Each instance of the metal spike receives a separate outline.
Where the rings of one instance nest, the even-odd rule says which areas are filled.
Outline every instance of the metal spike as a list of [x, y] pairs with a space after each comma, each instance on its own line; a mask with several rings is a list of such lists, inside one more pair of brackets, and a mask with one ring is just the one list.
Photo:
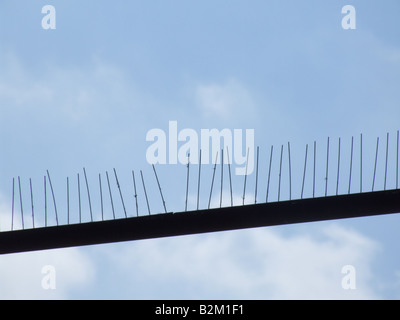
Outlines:
[[127, 218], [127, 214], [124, 202], [122, 193], [119, 182], [116, 171], [115, 167], [114, 169], [113, 169], [116, 181], [116, 182], [119, 192], [122, 204], [125, 216], [125, 218]]
[[385, 168], [384, 185], [384, 190], [386, 190], [387, 176], [388, 159], [388, 155], [389, 141], [389, 133], [387, 133], [387, 137], [386, 150], [386, 155]]
[[53, 201], [55, 212], [57, 226], [59, 225], [58, 218], [57, 208], [56, 203], [54, 191], [51, 180], [50, 175], [48, 170], [47, 169], [47, 174], [49, 181], [50, 186], [52, 194]]
[[282, 166], [283, 150], [283, 144], [281, 147], [280, 165], [279, 176], [278, 193], [278, 201], [280, 201], [280, 194], [281, 182]]
[[301, 199], [303, 199], [304, 187], [305, 183], [306, 169], [307, 165], [308, 149], [308, 144], [306, 144], [305, 158], [304, 165], [303, 178], [302, 182]]
[[99, 172], [99, 187], [100, 197], [101, 213], [102, 221], [104, 221], [104, 210], [103, 197], [102, 184], [101, 175]]
[[271, 149], [270, 156], [269, 169], [267, 185], [266, 198], [266, 202], [268, 202], [269, 190], [270, 186], [270, 182], [271, 170], [272, 164], [273, 150], [273, 146], [272, 144]]
[[33, 228], [35, 228], [34, 215], [34, 204], [33, 193], [32, 182], [31, 178], [29, 179], [30, 187], [31, 203], [32, 220], [32, 224]]
[[143, 186], [144, 191], [147, 204], [149, 215], [151, 214], [149, 203], [146, 190], [145, 184], [143, 176], [142, 170], [140, 171], [141, 175], [141, 178]]
[[189, 181], [190, 164], [190, 153], [188, 153], [187, 171], [187, 177], [186, 190], [185, 207], [185, 212], [187, 211], [188, 201], [188, 197]]
[[24, 229], [24, 219], [23, 210], [22, 195], [21, 188], [20, 177], [18, 177], [19, 194], [20, 200], [20, 207], [21, 215], [22, 225], [22, 229]]
[[313, 172], [313, 198], [315, 198], [315, 188], [316, 172], [316, 141], [314, 141], [314, 155]]
[[326, 169], [325, 186], [325, 196], [327, 196], [328, 182], [329, 159], [329, 151], [330, 143], [330, 139], [328, 136], [327, 147], [327, 152]]
[[255, 192], [255, 202], [254, 202], [256, 205], [257, 201], [258, 185], [258, 177], [259, 161], [259, 147], [257, 147], [257, 152], [256, 169], [256, 175]]
[[244, 181], [243, 196], [243, 206], [245, 203], [245, 199], [246, 189], [247, 177], [248, 163], [249, 153], [249, 149], [248, 147], [247, 153], [246, 168]]
[[340, 170], [340, 165], [341, 149], [341, 138], [339, 138], [338, 143], [338, 159], [337, 176], [337, 180], [336, 191], [336, 195], [338, 195], [339, 187]]
[[202, 157], [202, 150], [200, 149], [199, 159], [199, 163], [198, 180], [197, 197], [197, 210], [199, 210], [199, 205], [200, 189], [201, 173]]
[[351, 190], [351, 184], [352, 172], [353, 156], [354, 137], [352, 137], [351, 144], [351, 149], [350, 166], [349, 181], [348, 190], [348, 194], [350, 194]]
[[134, 194], [136, 209], [137, 217], [139, 216], [138, 205], [137, 191], [135, 177], [134, 172], [132, 169], [132, 174], [134, 189]]
[[112, 194], [110, 183], [108, 172], [106, 171], [107, 184], [108, 184], [109, 193], [111, 204], [113, 216], [114, 221], [115, 219], [115, 213]]
[[91, 221], [92, 223], [93, 221], [93, 216], [91, 203], [91, 199], [90, 194], [88, 181], [85, 168], [83, 168], [83, 169], [85, 180], [87, 190], [89, 206]]
[[[156, 179], [160, 193], [163, 205], [165, 212], [166, 214], [167, 212], [166, 205], [163, 195], [160, 183], [158, 177], [154, 164], [152, 165], [153, 169]], [[187, 199], [186, 202], [187, 204]]]
[[222, 206], [223, 190], [223, 175], [224, 159], [224, 155], [223, 157], [224, 153], [222, 148], [221, 150], [221, 178], [220, 195], [220, 209]]
[[45, 215], [45, 227], [47, 227], [47, 185], [46, 176], [44, 176], [44, 199]]
[[376, 173], [377, 161], [378, 156], [379, 142], [379, 136], [377, 139], [376, 153], [375, 158], [374, 172], [373, 174], [372, 191], [374, 191], [375, 177]]
[[15, 178], [13, 178], [12, 187], [12, 215], [11, 226], [11, 230], [13, 230], [14, 222], [14, 211], [15, 195]]
[[216, 168], [218, 156], [218, 150], [217, 152], [214, 166], [213, 173], [212, 182], [210, 192], [209, 200], [208, 205], [208, 209], [210, 209], [212, 194], [214, 182]]
[[229, 152], [228, 145], [227, 147], [227, 151], [228, 165], [228, 169], [230, 185], [230, 194], [231, 204], [231, 208], [233, 205], [233, 191], [232, 184], [231, 169], [231, 165], [230, 161]]

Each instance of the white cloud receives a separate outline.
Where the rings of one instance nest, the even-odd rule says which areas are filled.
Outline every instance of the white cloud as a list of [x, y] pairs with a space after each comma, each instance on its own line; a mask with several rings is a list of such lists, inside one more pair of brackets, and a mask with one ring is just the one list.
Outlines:
[[[90, 284], [94, 277], [94, 268], [91, 261], [77, 249], [69, 249], [46, 251], [20, 254], [4, 255], [0, 256], [0, 299], [66, 299], [71, 298], [71, 291], [77, 288], [81, 289]], [[43, 267], [50, 266], [54, 267], [55, 275], [54, 280], [55, 286], [55, 290], [43, 288], [42, 283], [49, 274]]]
[[[143, 299], [143, 291], [147, 292], [148, 298], [207, 299], [361, 299], [377, 299], [371, 284], [371, 263], [378, 248], [375, 242], [356, 232], [331, 223], [316, 234], [299, 234], [288, 237], [281, 234], [275, 229], [260, 229], [211, 234], [140, 242], [108, 251], [109, 257], [121, 268], [120, 272], [124, 274], [129, 270], [143, 279], [152, 279], [145, 285], [147, 289], [138, 288], [137, 283], [141, 281], [133, 276], [128, 280], [135, 289], [131, 294]], [[344, 265], [353, 265], [356, 270], [357, 290], [346, 290], [342, 288], [341, 283], [344, 276], [341, 272]]]
[[25, 66], [18, 56], [11, 52], [0, 56], [0, 67], [2, 71], [0, 75], [0, 101], [2, 101], [2, 108], [9, 108], [20, 110], [25, 113], [31, 111], [36, 116], [44, 116], [49, 119], [53, 118], [77, 122], [82, 121], [88, 122], [91, 118], [106, 119], [118, 110], [135, 107], [136, 95], [131, 83], [127, 79], [123, 70], [94, 56], [89, 66], [77, 67], [46, 65], [39, 72]]
[[46, 84], [39, 81], [33, 81], [32, 77], [27, 72], [19, 59], [13, 53], [7, 53], [0, 56], [0, 64], [2, 71], [0, 78], [0, 99], [4, 102], [2, 109], [9, 105], [5, 102], [11, 103], [13, 107], [20, 107], [21, 105], [30, 104], [42, 103], [45, 101], [50, 101], [53, 97], [51, 88]]
[[[0, 299], [63, 299], [74, 298], [74, 291], [85, 289], [89, 292], [102, 283], [103, 273], [100, 278], [94, 276], [100, 272], [107, 272], [107, 277], [112, 290], [92, 293], [101, 298], [114, 298], [117, 291], [123, 298], [142, 299], [349, 299], [372, 299], [379, 298], [374, 289], [372, 264], [380, 247], [379, 244], [356, 231], [331, 223], [323, 223], [299, 228], [290, 227], [297, 232], [291, 234], [281, 232], [279, 228], [265, 228], [133, 242], [94, 247], [97, 254], [89, 256], [82, 250], [76, 248], [0, 256]], [[42, 268], [47, 265], [55, 266], [57, 290], [44, 290], [40, 284], [43, 279]], [[341, 285], [344, 276], [341, 272], [344, 265], [353, 265], [356, 271], [356, 290], [344, 290]], [[10, 219], [9, 208], [3, 206], [0, 211], [4, 221]], [[212, 204], [219, 207], [219, 197], [214, 197]], [[234, 194], [235, 203], [240, 200], [240, 196]], [[194, 205], [193, 198], [189, 197], [190, 203]], [[102, 267], [97, 268], [100, 260]], [[230, 198], [225, 193], [224, 198]]]
[[223, 120], [228, 120], [252, 117], [254, 110], [255, 104], [248, 90], [240, 83], [237, 80], [231, 79], [223, 84], [204, 84], [198, 85], [195, 91], [195, 97], [198, 108], [201, 110], [206, 117], [216, 117]]

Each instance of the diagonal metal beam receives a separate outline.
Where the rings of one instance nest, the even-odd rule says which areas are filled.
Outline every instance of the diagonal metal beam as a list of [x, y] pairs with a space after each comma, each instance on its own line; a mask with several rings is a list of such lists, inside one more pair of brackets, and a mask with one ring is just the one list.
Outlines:
[[186, 212], [161, 214], [124, 219], [31, 229], [4, 232], [0, 232], [0, 254], [6, 254], [42, 250], [139, 240], [196, 234], [262, 227], [301, 223], [389, 214], [400, 213], [400, 190], [388, 190], [384, 191], [345, 195], [277, 202]]

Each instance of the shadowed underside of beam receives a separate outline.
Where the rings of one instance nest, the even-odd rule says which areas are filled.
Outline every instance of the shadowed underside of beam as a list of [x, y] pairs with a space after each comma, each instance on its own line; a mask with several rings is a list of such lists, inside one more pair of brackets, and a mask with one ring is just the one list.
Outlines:
[[400, 190], [383, 191], [336, 196], [278, 202], [204, 210], [188, 212], [170, 213], [124, 219], [59, 226], [4, 232], [0, 232], [0, 254], [4, 254], [101, 244], [186, 235], [281, 225], [310, 222], [400, 213]]

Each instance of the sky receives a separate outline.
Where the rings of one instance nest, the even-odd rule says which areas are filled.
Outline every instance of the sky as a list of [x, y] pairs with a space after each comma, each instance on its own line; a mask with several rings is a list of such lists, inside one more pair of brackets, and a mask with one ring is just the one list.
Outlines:
[[[325, 161], [328, 136], [331, 141], [328, 194], [335, 195], [338, 141], [341, 137], [341, 152], [339, 194], [347, 193], [348, 185], [351, 140], [354, 136], [354, 158], [359, 157], [360, 137], [363, 133], [363, 191], [371, 191], [377, 136], [380, 140], [375, 190], [383, 190], [386, 137], [389, 132], [388, 190], [396, 187], [395, 160], [396, 134], [400, 127], [400, 27], [399, 23], [400, 5], [397, 0], [371, 1], [254, 0], [212, 1], [153, 0], [149, 1], [25, 1], [0, 0], [0, 146], [2, 153], [0, 176], [0, 231], [11, 230], [12, 180], [18, 197], [18, 176], [22, 186], [25, 228], [33, 227], [30, 211], [29, 178], [32, 182], [35, 199], [35, 227], [44, 226], [43, 181], [48, 171], [53, 183], [61, 223], [66, 224], [66, 180], [68, 176], [71, 188], [71, 223], [78, 223], [77, 176], [79, 172], [82, 192], [82, 221], [90, 220], [83, 173], [85, 167], [92, 194], [94, 220], [101, 220], [98, 189], [99, 173], [105, 189], [107, 171], [114, 185], [114, 167], [117, 171], [129, 216], [136, 215], [131, 178], [134, 169], [138, 185], [139, 215], [148, 214], [138, 174], [142, 169], [149, 196], [152, 214], [165, 212], [147, 155], [149, 147], [162, 140], [147, 141], [147, 134], [154, 129], [165, 133], [167, 162], [156, 166], [168, 211], [184, 211], [187, 164], [170, 162], [188, 141], [185, 132], [201, 140], [201, 130], [224, 129], [233, 134], [238, 129], [243, 139], [234, 139], [231, 152], [246, 156], [246, 132], [254, 132], [254, 145], [260, 147], [259, 190], [255, 198], [256, 170], [251, 170], [247, 180], [246, 204], [265, 201], [270, 149], [274, 145], [270, 201], [277, 200], [280, 147], [284, 146], [283, 168], [288, 166], [287, 142], [291, 144], [293, 198], [300, 198], [306, 144], [311, 158], [314, 140], [317, 145], [317, 197], [325, 193]], [[0, 299], [400, 299], [399, 215], [384, 216], [216, 233], [0, 256]], [[203, 165], [200, 206], [206, 209], [213, 168], [212, 163]], [[188, 197], [188, 210], [196, 209], [198, 167], [192, 159]], [[233, 174], [233, 204], [241, 205], [244, 176]], [[342, 20], [347, 16], [341, 9], [350, 4], [355, 10], [355, 29], [343, 29]], [[344, 289], [344, 266], [353, 266], [356, 288]], [[42, 28], [48, 23], [46, 5], [55, 7], [55, 29]], [[355, 160], [351, 192], [359, 191], [359, 162]], [[306, 197], [312, 196], [311, 163], [309, 158], [305, 192]], [[117, 219], [124, 214], [115, 186], [113, 192]], [[283, 174], [281, 199], [289, 199], [286, 168]], [[220, 182], [216, 181], [211, 207], [219, 206]], [[227, 175], [225, 170], [223, 205], [230, 205]], [[15, 229], [22, 228], [19, 201], [15, 205]], [[176, 123], [180, 141], [169, 130], [170, 122]], [[49, 197], [49, 225], [56, 222]], [[113, 218], [108, 202], [104, 208], [105, 219]], [[244, 165], [236, 162], [232, 159], [234, 169]], [[177, 150], [170, 150], [171, 143], [177, 145]]]

